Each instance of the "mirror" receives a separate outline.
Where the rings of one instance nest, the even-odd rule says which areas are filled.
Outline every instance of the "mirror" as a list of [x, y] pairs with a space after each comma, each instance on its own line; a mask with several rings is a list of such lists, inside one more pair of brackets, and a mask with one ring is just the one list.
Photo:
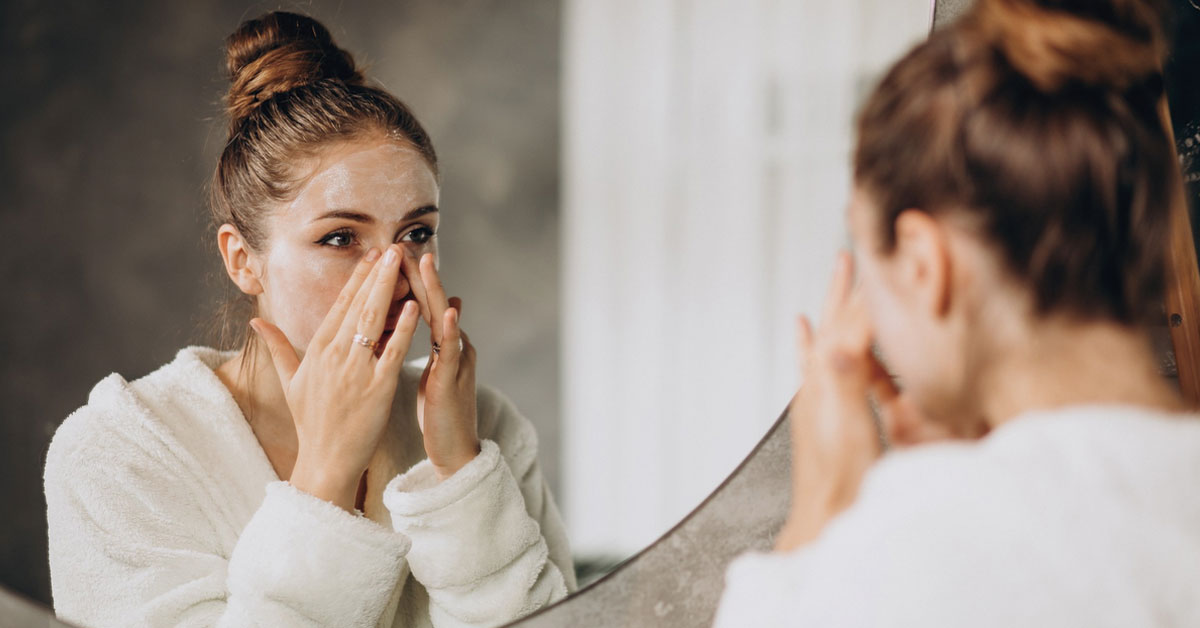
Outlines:
[[[851, 115], [875, 72], [928, 30], [928, 1], [758, 2], [703, 7], [653, 1], [626, 7], [571, 0], [563, 3], [521, 2], [466, 9], [431, 1], [346, 7], [326, 1], [306, 5], [378, 80], [411, 104], [430, 132], [442, 158], [443, 270], [449, 287], [469, 300], [464, 324], [481, 350], [479, 379], [505, 392], [538, 427], [542, 468], [565, 514], [582, 584], [645, 547], [683, 517], [732, 471], [790, 394], [795, 382], [789, 331], [792, 313], [816, 308], [834, 249], [841, 244]], [[10, 314], [5, 378], [11, 498], [29, 518], [8, 524], [2, 584], [47, 602], [41, 467], [52, 431], [101, 377], [115, 370], [133, 379], [169, 361], [179, 347], [198, 341], [225, 283], [205, 225], [204, 187], [223, 141], [219, 43], [241, 19], [274, 7], [237, 8], [194, 15], [184, 8], [130, 7], [117, 28], [114, 15], [95, 7], [61, 22], [40, 8], [6, 7], [4, 23], [20, 46], [9, 65], [27, 97], [4, 122], [13, 147], [2, 170], [20, 211], [4, 214], [9, 233], [38, 234], [7, 251], [16, 312]]]

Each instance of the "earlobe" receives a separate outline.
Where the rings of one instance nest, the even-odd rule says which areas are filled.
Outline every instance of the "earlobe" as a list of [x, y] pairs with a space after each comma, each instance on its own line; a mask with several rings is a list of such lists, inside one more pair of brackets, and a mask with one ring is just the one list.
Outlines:
[[254, 296], [262, 293], [263, 289], [258, 270], [258, 266], [256, 258], [237, 228], [227, 223], [220, 226], [217, 233], [218, 245], [228, 276], [243, 293]]
[[934, 316], [940, 317], [948, 312], [952, 296], [951, 267], [948, 241], [942, 225], [925, 211], [910, 209], [901, 213], [895, 221], [896, 241], [896, 254], [904, 281], [921, 306]]

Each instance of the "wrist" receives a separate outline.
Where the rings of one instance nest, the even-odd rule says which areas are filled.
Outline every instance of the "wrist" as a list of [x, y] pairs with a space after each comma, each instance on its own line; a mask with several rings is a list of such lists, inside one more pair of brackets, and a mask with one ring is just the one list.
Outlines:
[[476, 440], [473, 447], [467, 448], [471, 453], [468, 455], [458, 457], [454, 462], [447, 464], [440, 464], [431, 462], [435, 473], [439, 481], [444, 481], [452, 476], [465, 466], [471, 462], [478, 456], [481, 451], [481, 445], [480, 441]]
[[330, 472], [327, 465], [310, 464], [304, 458], [298, 458], [288, 482], [296, 489], [333, 504], [349, 512], [355, 511], [355, 500], [362, 473], [353, 474]]

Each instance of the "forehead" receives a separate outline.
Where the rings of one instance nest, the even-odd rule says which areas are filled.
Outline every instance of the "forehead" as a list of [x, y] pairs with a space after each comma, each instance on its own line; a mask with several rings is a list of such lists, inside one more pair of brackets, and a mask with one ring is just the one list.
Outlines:
[[436, 177], [422, 154], [409, 145], [389, 140], [341, 143], [322, 148], [315, 155], [300, 166], [310, 174], [301, 181], [301, 187], [288, 209], [303, 211], [321, 211], [331, 209], [354, 209], [360, 211], [381, 211], [388, 208], [403, 212], [417, 206], [437, 204], [439, 190]]

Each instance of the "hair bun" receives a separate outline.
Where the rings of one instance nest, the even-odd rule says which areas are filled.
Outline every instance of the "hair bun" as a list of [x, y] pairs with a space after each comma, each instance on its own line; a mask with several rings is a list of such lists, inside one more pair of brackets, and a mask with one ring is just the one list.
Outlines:
[[1166, 46], [1162, 31], [1165, 12], [1162, 5], [1152, 0], [981, 0], [975, 11], [976, 24], [1016, 70], [1026, 77], [1040, 90], [1054, 93], [1069, 84], [1081, 84], [1123, 91], [1133, 85], [1161, 72]]
[[310, 17], [293, 13], [276, 11], [243, 23], [226, 41], [227, 67], [231, 83], [226, 102], [231, 125], [236, 126], [255, 111], [260, 104], [275, 95], [324, 79], [336, 79], [348, 84], [362, 84], [364, 79], [349, 53], [337, 46], [326, 28]]

